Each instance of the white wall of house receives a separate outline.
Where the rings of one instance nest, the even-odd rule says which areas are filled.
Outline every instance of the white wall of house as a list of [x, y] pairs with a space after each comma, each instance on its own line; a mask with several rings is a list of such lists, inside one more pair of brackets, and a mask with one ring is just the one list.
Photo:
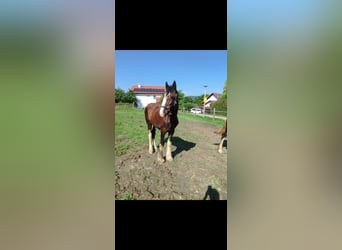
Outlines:
[[211, 108], [210, 107], [212, 103], [213, 102], [206, 102], [204, 106], [207, 108]]
[[157, 97], [161, 97], [161, 95], [151, 94], [136, 94], [137, 102], [137, 107], [140, 108], [144, 108], [150, 103], [156, 103], [156, 99]]
[[206, 100], [209, 101], [216, 101], [219, 99], [215, 98], [217, 97], [213, 95], [211, 96]]
[[212, 103], [217, 101], [218, 99], [213, 95], [211, 95], [207, 100], [206, 104], [205, 102], [205, 107], [210, 108], [210, 107]]

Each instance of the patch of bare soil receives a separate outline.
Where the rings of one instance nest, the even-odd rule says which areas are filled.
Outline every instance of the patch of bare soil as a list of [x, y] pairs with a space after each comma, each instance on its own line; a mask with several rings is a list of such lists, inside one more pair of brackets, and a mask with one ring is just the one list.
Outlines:
[[[126, 151], [123, 155], [115, 157], [115, 199], [126, 199], [129, 197], [138, 200], [150, 200], [154, 199], [165, 200], [191, 200], [214, 199], [227, 200], [227, 141], [225, 141], [222, 155], [217, 152], [220, 136], [214, 133], [221, 127], [203, 122], [190, 120], [183, 120], [176, 128], [172, 143], [172, 154], [174, 158], [173, 162], [158, 163], [156, 153], [152, 154], [148, 154], [148, 137], [146, 128], [146, 144], [131, 150]], [[157, 129], [156, 138], [156, 142], [159, 142], [160, 134]], [[166, 144], [165, 142], [164, 156], [166, 152]]]

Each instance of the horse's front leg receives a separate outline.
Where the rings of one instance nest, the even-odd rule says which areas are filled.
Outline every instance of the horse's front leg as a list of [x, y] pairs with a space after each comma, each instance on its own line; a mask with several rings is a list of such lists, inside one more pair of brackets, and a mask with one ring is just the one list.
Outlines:
[[153, 125], [152, 134], [152, 140], [153, 146], [152, 144], [153, 150], [153, 152], [157, 151], [157, 146], [155, 141], [155, 137], [156, 129]]
[[157, 155], [157, 159], [159, 163], [161, 163], [165, 162], [165, 160], [163, 156], [163, 152], [164, 142], [165, 132], [161, 132], [160, 141], [159, 149], [158, 150]]
[[168, 161], [173, 161], [173, 158], [171, 153], [172, 143], [173, 131], [169, 132], [167, 143], [166, 159]]
[[152, 137], [152, 128], [148, 128], [148, 132], [149, 146], [149, 153], [152, 154], [153, 154], [152, 141], [153, 140]]

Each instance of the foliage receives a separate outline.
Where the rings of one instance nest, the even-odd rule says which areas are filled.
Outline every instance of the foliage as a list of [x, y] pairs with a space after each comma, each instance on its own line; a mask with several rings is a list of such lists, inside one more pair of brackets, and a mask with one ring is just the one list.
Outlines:
[[132, 90], [128, 90], [125, 94], [123, 98], [123, 101], [121, 102], [128, 103], [135, 103], [137, 101], [136, 96]]
[[137, 99], [136, 100], [136, 96], [132, 90], [129, 90], [126, 92], [120, 88], [116, 89], [115, 90], [115, 102], [118, 103], [120, 102], [125, 103], [135, 103]]
[[184, 109], [189, 110], [194, 107], [194, 102], [193, 98], [186, 96], [185, 96], [183, 100], [184, 104], [183, 105]]
[[125, 94], [124, 90], [123, 90], [120, 88], [116, 89], [115, 90], [115, 101], [116, 103], [121, 102], [122, 102], [123, 99]]
[[195, 105], [202, 107], [200, 106], [204, 106], [203, 105], [204, 94], [203, 94], [199, 96], [196, 96], [194, 100], [194, 104], [197, 104]]
[[183, 109], [184, 105], [184, 92], [183, 94], [182, 90], [177, 90], [178, 92], [178, 101], [179, 109]]
[[185, 110], [189, 110], [194, 107], [194, 104], [192, 103], [184, 103], [184, 105], [183, 105]]
[[214, 108], [220, 110], [227, 110], [227, 83], [228, 83], [226, 79], [223, 89], [223, 93], [219, 99], [214, 103], [213, 104], [212, 108]]
[[193, 99], [191, 97], [187, 96], [185, 96], [183, 101], [185, 102], [183, 103], [193, 103]]

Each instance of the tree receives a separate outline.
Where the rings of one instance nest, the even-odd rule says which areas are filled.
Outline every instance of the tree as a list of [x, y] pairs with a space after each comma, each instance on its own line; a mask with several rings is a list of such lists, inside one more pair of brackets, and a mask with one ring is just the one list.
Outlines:
[[116, 103], [120, 102], [125, 103], [135, 103], [137, 99], [136, 100], [136, 96], [132, 90], [129, 90], [126, 92], [120, 88], [116, 89], [115, 90], [115, 101]]
[[130, 89], [124, 94], [122, 102], [127, 103], [135, 103], [137, 101], [135, 93], [131, 90]]
[[194, 102], [196, 105], [202, 107], [200, 106], [204, 106], [203, 105], [204, 94], [203, 94], [199, 96], [197, 96], [195, 97]]
[[189, 110], [194, 107], [194, 102], [192, 98], [188, 96], [185, 96], [183, 100], [184, 104], [183, 105], [184, 109]]
[[178, 103], [179, 109], [183, 109], [184, 107], [184, 92], [183, 94], [182, 90], [178, 90]]
[[121, 102], [123, 102], [124, 97], [125, 93], [124, 90], [123, 90], [120, 88], [116, 89], [115, 90], [115, 101], [116, 103]]
[[194, 107], [194, 104], [192, 103], [184, 103], [184, 108], [185, 110], [189, 110]]
[[226, 79], [223, 89], [223, 93], [219, 99], [214, 103], [212, 107], [217, 109], [219, 110], [226, 111], [227, 109], [227, 87], [228, 87], [227, 85], [228, 83]]
[[191, 97], [187, 96], [185, 96], [183, 100], [185, 104], [186, 103], [193, 103], [193, 99]]

